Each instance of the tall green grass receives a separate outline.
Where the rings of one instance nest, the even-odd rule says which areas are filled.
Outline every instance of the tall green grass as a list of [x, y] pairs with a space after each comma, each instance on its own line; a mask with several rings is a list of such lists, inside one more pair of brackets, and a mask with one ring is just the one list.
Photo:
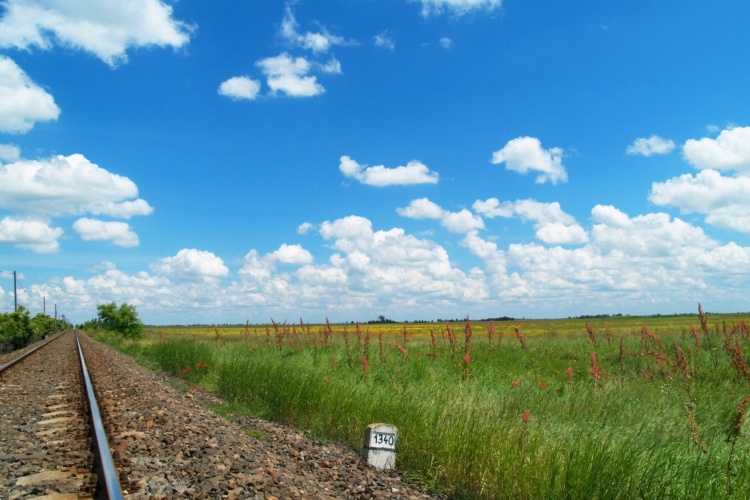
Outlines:
[[[609, 342], [600, 334], [596, 350], [583, 332], [579, 335], [526, 337], [527, 350], [508, 335], [490, 351], [486, 339], [472, 339], [467, 375], [462, 338], [454, 361], [447, 341], [431, 347], [426, 338], [409, 340], [407, 357], [391, 346], [386, 349], [386, 362], [379, 359], [376, 337], [369, 347], [369, 372], [362, 373], [362, 350], [351, 335], [349, 357], [338, 333], [326, 347], [308, 337], [290, 337], [278, 344], [265, 345], [265, 338], [251, 338], [249, 343], [221, 346], [195, 340], [140, 344], [142, 355], [173, 374], [206, 384], [230, 402], [257, 416], [290, 424], [359, 449], [366, 424], [388, 422], [399, 427], [397, 466], [415, 481], [458, 498], [563, 498], [750, 498], [750, 439], [741, 433], [730, 458], [730, 436], [739, 401], [750, 392], [749, 380], [736, 372], [717, 332], [702, 337], [700, 354], [694, 349], [692, 336], [684, 332], [661, 334], [662, 352], [675, 361], [674, 340], [690, 357], [688, 385], [682, 372], [663, 360], [666, 369], [660, 368], [636, 335], [624, 335], [624, 348], [634, 355], [625, 355], [620, 365], [619, 333]], [[591, 355], [595, 350], [605, 375], [598, 387], [589, 371]], [[688, 427], [687, 406], [698, 425], [698, 445]], [[194, 372], [197, 362], [209, 363], [209, 370]], [[750, 340], [736, 336], [741, 345], [747, 348]], [[573, 368], [572, 384], [565, 370]], [[521, 417], [528, 410], [528, 422]]]

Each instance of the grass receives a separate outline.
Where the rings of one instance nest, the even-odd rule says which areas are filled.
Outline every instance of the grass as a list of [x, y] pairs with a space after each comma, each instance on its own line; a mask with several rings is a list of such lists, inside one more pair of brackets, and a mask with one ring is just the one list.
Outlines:
[[[372, 325], [368, 345], [363, 328], [358, 336], [354, 325], [312, 327], [309, 331], [282, 327], [244, 331], [196, 332], [192, 329], [163, 331], [139, 341], [119, 341], [119, 348], [166, 371], [217, 392], [234, 410], [309, 430], [315, 436], [340, 441], [359, 451], [365, 426], [374, 422], [387, 422], [399, 427], [398, 467], [412, 480], [457, 498], [746, 498], [750, 496], [750, 442], [739, 403], [750, 393], [750, 371], [741, 364], [741, 350], [750, 347], [747, 329], [731, 329], [740, 319], [729, 316], [725, 333], [719, 316], [704, 323], [695, 317], [660, 317], [646, 330], [630, 316], [592, 323], [589, 335], [582, 320], [499, 323], [490, 344], [487, 324], [472, 324], [469, 337], [461, 324], [451, 324], [452, 336], [443, 325], [408, 325], [409, 336], [403, 338], [403, 325], [389, 326], [383, 337], [384, 360], [379, 349], [378, 326]], [[690, 323], [699, 331], [697, 346]], [[591, 364], [595, 352], [599, 372]]]

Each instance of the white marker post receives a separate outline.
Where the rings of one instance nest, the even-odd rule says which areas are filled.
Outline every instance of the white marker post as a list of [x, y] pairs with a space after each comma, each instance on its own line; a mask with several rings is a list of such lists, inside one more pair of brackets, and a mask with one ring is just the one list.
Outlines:
[[391, 469], [395, 468], [397, 435], [398, 431], [395, 426], [388, 424], [376, 423], [368, 426], [365, 431], [363, 444], [362, 457], [368, 464], [383, 469]]

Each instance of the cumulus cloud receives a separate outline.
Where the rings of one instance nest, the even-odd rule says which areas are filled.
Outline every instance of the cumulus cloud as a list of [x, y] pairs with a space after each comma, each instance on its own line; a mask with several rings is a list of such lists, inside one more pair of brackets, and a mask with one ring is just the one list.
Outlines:
[[447, 229], [452, 232], [459, 233], [465, 233], [473, 230], [482, 229], [485, 227], [483, 219], [466, 209], [456, 212], [452, 212], [444, 210], [438, 205], [426, 198], [416, 199], [411, 201], [410, 205], [404, 208], [397, 208], [396, 210], [401, 216], [414, 219], [437, 219]]
[[690, 139], [683, 145], [683, 153], [686, 160], [698, 169], [710, 169], [723, 171], [734, 170], [743, 175], [750, 175], [750, 127], [731, 127], [722, 131], [716, 139], [704, 138], [698, 140]]
[[172, 7], [160, 0], [78, 0], [74, 2], [53, 0], [4, 0], [3, 5], [5, 10], [0, 23], [0, 47], [5, 48], [13, 47], [23, 49], [34, 47], [41, 49], [49, 49], [55, 45], [89, 51], [111, 66], [128, 61], [126, 51], [132, 47], [169, 46], [177, 49], [188, 43], [192, 27], [172, 17]]
[[573, 306], [586, 307], [587, 302], [649, 305], [671, 302], [690, 305], [708, 296], [720, 301], [737, 301], [750, 276], [750, 249], [731, 243], [722, 245], [706, 235], [702, 229], [663, 213], [653, 213], [632, 217], [612, 206], [597, 205], [590, 212], [595, 223], [591, 231], [591, 241], [582, 247], [571, 249], [555, 246], [546, 247], [538, 244], [510, 244], [506, 251], [470, 231], [461, 243], [485, 262], [487, 274], [497, 297], [504, 301], [529, 302], [542, 306], [546, 301], [564, 299], [566, 309]]
[[88, 218], [80, 218], [73, 225], [73, 229], [79, 234], [84, 241], [111, 241], [115, 245], [127, 248], [132, 248], [139, 245], [139, 239], [136, 233], [132, 231], [129, 225], [123, 222], [105, 222], [100, 220]]
[[211, 252], [194, 249], [182, 249], [175, 256], [162, 258], [150, 266], [151, 270], [157, 274], [175, 279], [179, 281], [194, 281], [210, 283], [216, 282], [220, 279], [229, 275], [229, 268], [224, 264], [223, 260]]
[[[440, 298], [460, 300], [480, 300], [486, 296], [482, 273], [474, 269], [468, 275], [453, 267], [444, 248], [432, 242], [407, 235], [401, 228], [373, 231], [371, 222], [364, 217], [350, 216], [332, 222], [326, 221], [321, 225], [320, 234], [326, 240], [333, 240], [331, 247], [338, 252], [331, 256], [329, 267], [319, 266], [319, 272], [338, 270], [345, 273], [348, 290], [355, 292], [368, 292], [394, 303], [406, 300], [412, 303], [420, 303], [428, 296], [435, 300]], [[299, 270], [298, 276], [318, 277], [319, 273], [306, 266]]]
[[378, 34], [373, 37], [373, 42], [376, 46], [385, 48], [391, 51], [395, 49], [395, 44], [392, 33], [388, 29]]
[[720, 172], [708, 169], [700, 172], [696, 175], [686, 174], [668, 180], [664, 182], [656, 182], [652, 184], [652, 190], [649, 196], [649, 200], [658, 205], [677, 207], [682, 214], [698, 213], [706, 215], [705, 221], [714, 226], [735, 230], [750, 235], [750, 178], [742, 176], [736, 177], [722, 176]]
[[447, 37], [443, 37], [439, 39], [440, 46], [441, 45], [444, 49], [448, 49], [451, 48], [452, 44], [452, 40]]
[[626, 153], [630, 155], [641, 155], [649, 157], [655, 154], [668, 154], [674, 149], [675, 145], [673, 141], [665, 139], [653, 134], [650, 138], [637, 138], [634, 143], [628, 146]]
[[312, 51], [315, 54], [326, 53], [333, 45], [351, 45], [356, 42], [348, 41], [342, 37], [333, 35], [323, 26], [320, 32], [307, 32], [303, 34], [298, 32], [299, 25], [290, 6], [286, 6], [285, 13], [281, 25], [280, 34], [288, 41], [304, 49]]
[[10, 144], [0, 144], [0, 161], [11, 162], [17, 161], [20, 157], [20, 148], [14, 145]]
[[[463, 272], [452, 265], [444, 248], [436, 243], [406, 234], [402, 229], [374, 230], [369, 220], [357, 215], [320, 223], [320, 234], [333, 253], [326, 262], [302, 264], [304, 252], [292, 245], [281, 246], [275, 251], [262, 255], [255, 250], [249, 251], [235, 281], [222, 285], [217, 278], [227, 274], [220, 259], [209, 252], [183, 250], [174, 257], [160, 260], [151, 266], [152, 272], [125, 273], [111, 266], [98, 270], [90, 279], [61, 278], [42, 285], [27, 285], [30, 293], [25, 303], [33, 307], [45, 296], [71, 313], [95, 314], [95, 304], [113, 300], [137, 304], [142, 317], [167, 322], [214, 321], [219, 314], [267, 321], [269, 316], [314, 318], [322, 320], [324, 316], [361, 315], [374, 317], [384, 312], [412, 317], [416, 307], [433, 315], [441, 315], [448, 311], [456, 315], [488, 297], [484, 275], [478, 268]], [[296, 269], [276, 268], [279, 259], [292, 261]]]
[[[594, 312], [601, 304], [626, 312], [694, 309], [696, 302], [717, 303], [726, 309], [745, 307], [750, 271], [750, 248], [731, 243], [723, 244], [706, 235], [702, 228], [660, 212], [631, 216], [613, 206], [597, 205], [591, 211], [590, 241], [572, 249], [553, 244], [537, 243], [500, 245], [480, 236], [477, 229], [466, 232], [459, 242], [483, 263], [465, 271], [458, 268], [442, 245], [408, 234], [401, 228], [376, 230], [368, 219], [354, 215], [318, 224], [319, 233], [330, 256], [317, 264], [299, 245], [285, 244], [263, 255], [250, 249], [235, 280], [221, 285], [219, 278], [229, 274], [222, 261], [212, 253], [186, 250], [151, 265], [152, 272], [125, 273], [108, 264], [89, 279], [59, 278], [43, 285], [29, 285], [25, 304], [39, 308], [43, 294], [71, 311], [94, 314], [95, 304], [112, 300], [134, 302], [145, 317], [164, 322], [208, 322], [220, 317], [250, 318], [254, 321], [267, 321], [269, 315], [280, 318], [302, 316], [307, 320], [322, 320], [325, 315], [348, 320], [374, 317], [385, 312], [393, 317], [422, 318], [453, 316], [466, 313], [487, 314], [500, 310], [511, 315], [569, 315], [571, 310]], [[570, 222], [569, 216], [551, 207], [526, 208], [544, 213], [548, 220]], [[520, 208], [484, 202], [488, 213], [523, 212]], [[436, 207], [424, 202], [422, 207], [412, 206], [414, 213], [432, 218]]]
[[42, 160], [21, 160], [0, 166], [0, 208], [21, 213], [49, 216], [67, 216], [87, 213], [123, 218], [152, 213], [153, 209], [146, 201], [138, 198], [138, 189], [133, 181], [127, 178], [110, 172], [88, 161], [83, 155], [74, 154], [66, 157], [61, 155]]
[[448, 10], [459, 16], [474, 10], [481, 10], [492, 11], [502, 6], [502, 0], [419, 0], [422, 4], [422, 15], [426, 17], [432, 14], [441, 14], [444, 10]]
[[292, 97], [310, 97], [324, 93], [325, 89], [318, 83], [316, 76], [309, 76], [312, 66], [308, 60], [302, 57], [293, 58], [287, 53], [283, 53], [277, 56], [259, 60], [256, 64], [267, 78], [267, 82], [273, 96], [279, 92]]
[[298, 234], [307, 234], [311, 231], [315, 229], [315, 225], [309, 222], [304, 222], [298, 226], [297, 231]]
[[341, 156], [339, 169], [346, 176], [355, 179], [364, 184], [380, 187], [396, 185], [433, 184], [437, 183], [439, 179], [438, 173], [430, 171], [428, 167], [417, 160], [412, 160], [405, 166], [399, 166], [395, 168], [388, 168], [382, 165], [369, 167], [361, 165], [348, 156]]
[[251, 79], [245, 76], [241, 76], [239, 77], [233, 77], [221, 83], [218, 90], [218, 93], [236, 100], [244, 99], [248, 100], [252, 100], [256, 99], [260, 91], [261, 85], [259, 81]]
[[[36, 122], [50, 121], [58, 118], [60, 111], [52, 96], [32, 81], [16, 63], [8, 57], [0, 55], [0, 132], [24, 134], [31, 130]], [[2, 33], [2, 28], [0, 24], [0, 33]]]
[[320, 70], [325, 73], [334, 74], [342, 74], [341, 64], [337, 59], [333, 58], [324, 64], [319, 64], [317, 65]]
[[300, 266], [312, 263], [313, 262], [313, 258], [312, 254], [300, 245], [296, 244], [294, 245], [282, 244], [278, 249], [267, 256], [269, 261], [280, 264], [284, 264]]
[[59, 250], [59, 244], [57, 240], [62, 236], [63, 232], [62, 228], [53, 228], [46, 222], [41, 220], [27, 219], [20, 219], [12, 217], [5, 217], [0, 222], [0, 244], [10, 244], [17, 248], [30, 250], [36, 253], [44, 254], [55, 253]]
[[562, 210], [559, 202], [545, 203], [531, 199], [501, 202], [496, 198], [491, 198], [485, 201], [477, 200], [473, 205], [474, 211], [488, 218], [499, 217], [507, 218], [518, 217], [525, 221], [535, 221], [536, 237], [541, 241], [551, 244], [580, 244], [589, 241], [586, 231], [576, 222], [575, 218]]
[[[239, 275], [245, 279], [260, 282], [270, 279], [275, 273], [277, 264], [296, 266], [306, 266], [312, 263], [314, 259], [311, 253], [298, 244], [293, 245], [283, 244], [277, 250], [268, 253], [262, 256], [254, 249], [246, 254], [244, 266], [239, 270]], [[280, 279], [289, 279], [289, 275], [281, 274]]]
[[567, 183], [567, 173], [562, 162], [563, 149], [555, 147], [546, 150], [542, 148], [540, 140], [532, 137], [520, 137], [510, 141], [501, 149], [493, 153], [491, 163], [496, 164], [505, 163], [506, 169], [525, 174], [531, 170], [541, 172], [537, 177], [535, 183], [541, 183], [550, 182], [555, 185], [558, 181]]

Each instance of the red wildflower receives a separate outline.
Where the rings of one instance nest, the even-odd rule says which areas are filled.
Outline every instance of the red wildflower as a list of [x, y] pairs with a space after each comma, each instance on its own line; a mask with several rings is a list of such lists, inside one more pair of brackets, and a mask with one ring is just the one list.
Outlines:
[[574, 373], [572, 367], [568, 367], [566, 371], [567, 374], [569, 378], [570, 379], [572, 380]]
[[469, 353], [468, 352], [464, 355], [463, 360], [463, 362], [468, 365], [470, 363], [471, 359], [471, 357]]
[[526, 410], [523, 414], [522, 416], [522, 420], [525, 424], [526, 423], [529, 421], [530, 414], [530, 410]]
[[590, 373], [592, 374], [596, 382], [599, 382], [602, 372], [602, 371], [598, 363], [596, 354], [592, 352], [591, 357], [591, 368], [589, 368]]
[[547, 384], [545, 382], [541, 382], [540, 385], [540, 387], [544, 388], [544, 386], [545, 388]]

